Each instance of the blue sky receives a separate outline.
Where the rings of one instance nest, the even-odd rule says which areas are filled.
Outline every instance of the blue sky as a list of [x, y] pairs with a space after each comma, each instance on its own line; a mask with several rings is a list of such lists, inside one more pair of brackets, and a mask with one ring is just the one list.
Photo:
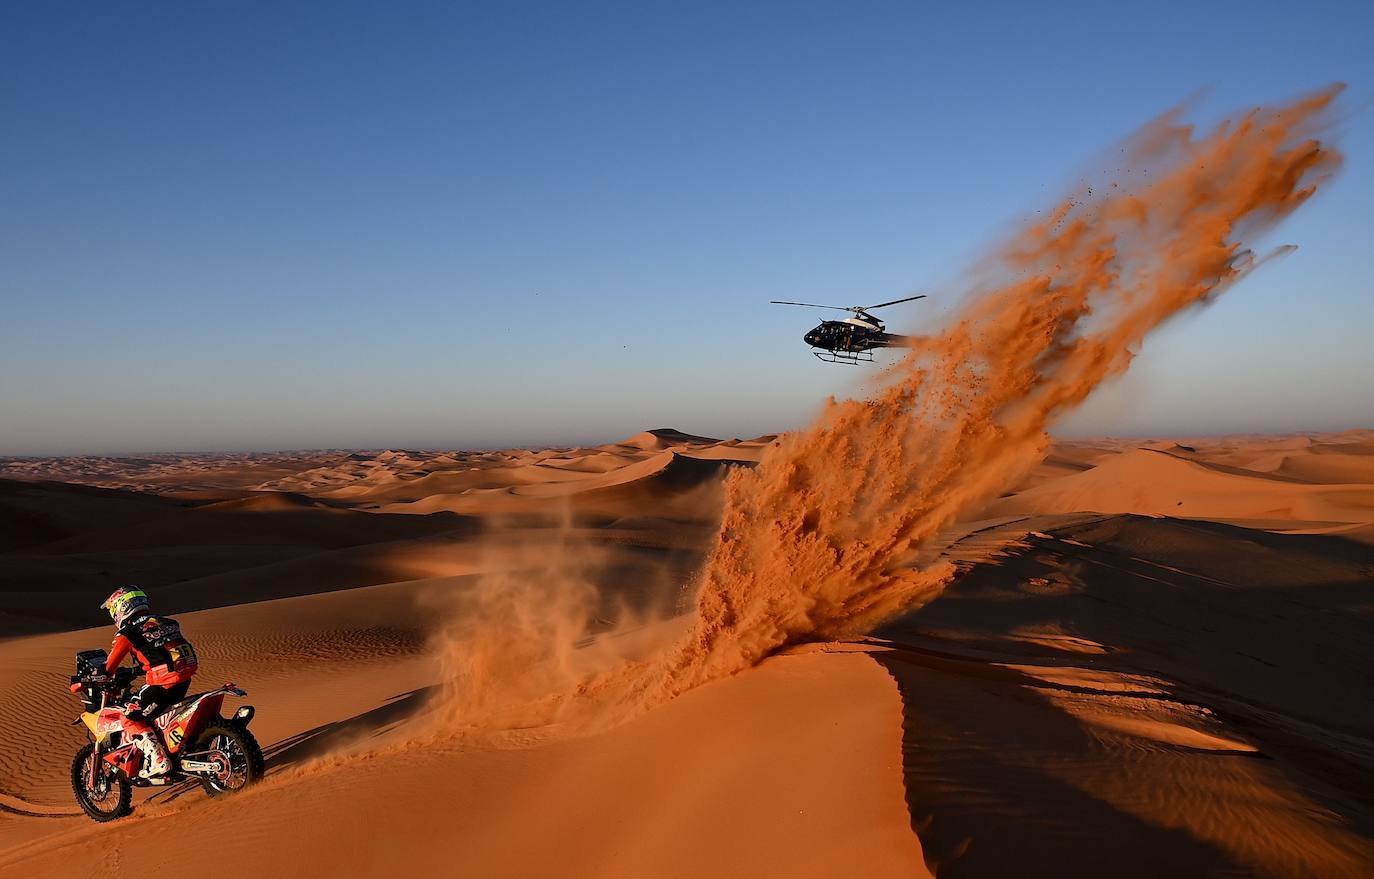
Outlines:
[[774, 297], [853, 304], [930, 291], [932, 300], [891, 310], [891, 328], [917, 330], [952, 308], [961, 269], [1016, 222], [1072, 186], [1116, 139], [1198, 90], [1198, 120], [1345, 80], [1344, 174], [1278, 232], [1301, 249], [1148, 342], [1134, 371], [1063, 427], [1070, 434], [1181, 434], [1374, 426], [1374, 242], [1372, 4], [1287, 4], [413, 3], [4, 4], [0, 25], [0, 454], [332, 447], [468, 447], [603, 441], [659, 425], [718, 435], [750, 435], [802, 425], [826, 395], [861, 392], [857, 371], [815, 362], [799, 339], [821, 313], [767, 305]]

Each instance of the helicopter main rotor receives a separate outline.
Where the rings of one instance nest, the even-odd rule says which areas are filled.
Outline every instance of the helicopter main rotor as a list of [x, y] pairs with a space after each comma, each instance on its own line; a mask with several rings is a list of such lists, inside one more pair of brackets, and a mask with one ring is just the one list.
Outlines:
[[858, 315], [865, 315], [870, 310], [928, 297], [924, 294], [914, 296], [867, 306], [854, 306], [846, 307], [788, 301], [770, 301], [770, 304], [781, 304], [797, 306], [824, 308], [828, 309], [848, 311]]

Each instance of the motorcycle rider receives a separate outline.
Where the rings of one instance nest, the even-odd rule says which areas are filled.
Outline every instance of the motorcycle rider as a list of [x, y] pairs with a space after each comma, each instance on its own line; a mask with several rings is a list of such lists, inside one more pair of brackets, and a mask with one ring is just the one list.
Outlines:
[[124, 734], [136, 743], [143, 757], [139, 776], [154, 784], [164, 784], [171, 766], [166, 749], [151, 722], [161, 713], [186, 697], [193, 676], [197, 669], [197, 658], [191, 644], [184, 638], [177, 620], [152, 614], [146, 594], [135, 586], [125, 586], [116, 590], [101, 606], [109, 612], [116, 628], [116, 635], [105, 666], [106, 674], [112, 676], [129, 654], [133, 653], [145, 676], [145, 683], [124, 711]]

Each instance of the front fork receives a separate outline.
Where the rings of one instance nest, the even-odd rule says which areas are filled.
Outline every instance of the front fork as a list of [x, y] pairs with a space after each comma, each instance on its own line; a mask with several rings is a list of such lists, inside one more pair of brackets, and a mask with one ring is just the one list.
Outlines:
[[[94, 740], [92, 753], [87, 781], [87, 789], [93, 792], [97, 790], [101, 758], [101, 742], [99, 734], [93, 736]], [[100, 708], [97, 716], [105, 710], [107, 704], [108, 694], [103, 689]]]

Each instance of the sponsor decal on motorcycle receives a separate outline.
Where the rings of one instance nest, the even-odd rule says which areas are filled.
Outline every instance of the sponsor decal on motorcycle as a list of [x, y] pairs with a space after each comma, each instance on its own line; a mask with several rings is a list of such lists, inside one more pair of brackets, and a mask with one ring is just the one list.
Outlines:
[[[244, 697], [247, 693], [232, 683], [180, 700], [152, 719], [151, 730], [147, 720], [129, 716], [129, 710], [140, 706], [132, 695], [135, 669], [120, 668], [111, 676], [104, 671], [109, 655], [101, 649], [77, 653], [77, 670], [68, 689], [86, 705], [77, 722], [86, 725], [91, 741], [76, 753], [71, 769], [72, 789], [81, 808], [93, 821], [111, 821], [131, 813], [133, 787], [158, 785], [196, 778], [211, 797], [234, 793], [257, 781], [265, 770], [261, 748], [246, 727], [255, 714], [251, 705], [242, 706], [228, 719], [220, 713], [225, 696]], [[140, 774], [144, 747], [157, 740], [159, 729], [167, 749], [167, 772]], [[195, 655], [188, 645], [172, 645], [167, 654], [177, 661], [194, 665]], [[205, 755], [200, 752], [180, 756], [181, 749], [199, 744], [213, 759], [194, 759]]]

